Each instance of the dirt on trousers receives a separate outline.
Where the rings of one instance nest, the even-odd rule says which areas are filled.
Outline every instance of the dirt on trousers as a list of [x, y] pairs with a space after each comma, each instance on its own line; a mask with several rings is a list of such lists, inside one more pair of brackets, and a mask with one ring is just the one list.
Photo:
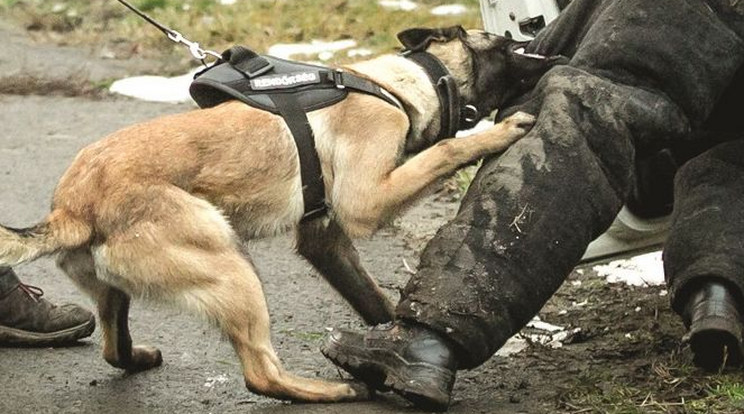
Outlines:
[[[670, 309], [663, 287], [633, 287], [622, 284], [608, 284], [588, 266], [576, 270], [538, 316], [573, 333], [557, 349], [535, 343], [509, 357], [496, 356], [477, 369], [458, 374], [451, 413], [652, 412], [737, 412], [744, 409], [744, 390], [739, 372], [708, 376], [692, 367], [690, 351], [680, 341], [685, 329]], [[157, 346], [163, 351], [163, 367], [130, 376], [108, 365], [100, 355], [100, 332], [70, 348], [0, 349], [0, 413], [379, 413], [416, 412], [403, 399], [387, 394], [365, 403], [329, 405], [290, 404], [251, 394], [244, 386], [238, 361], [231, 348], [212, 327], [171, 307], [135, 302], [130, 317], [133, 342]], [[155, 104], [110, 95], [96, 86], [109, 79], [153, 71], [158, 62], [104, 60], [89, 51], [34, 43], [9, 23], [0, 23], [0, 85], [19, 85], [19, 73], [40, 81], [24, 88], [8, 89], [0, 97], [0, 223], [20, 228], [37, 222], [47, 211], [55, 183], [80, 148], [119, 128], [160, 115], [191, 110], [192, 104]], [[263, 280], [271, 315], [274, 344], [287, 369], [303, 375], [336, 378], [343, 375], [317, 351], [327, 327], [363, 327], [360, 319], [305, 262], [294, 255], [290, 236], [252, 242], [248, 247]], [[423, 246], [441, 224], [454, 215], [458, 205], [452, 194], [444, 191], [430, 198], [371, 239], [357, 242], [363, 262], [393, 299], [405, 284]], [[24, 282], [42, 287], [54, 303], [76, 302], [93, 310], [93, 304], [56, 269], [52, 259], [43, 259], [16, 269]]]

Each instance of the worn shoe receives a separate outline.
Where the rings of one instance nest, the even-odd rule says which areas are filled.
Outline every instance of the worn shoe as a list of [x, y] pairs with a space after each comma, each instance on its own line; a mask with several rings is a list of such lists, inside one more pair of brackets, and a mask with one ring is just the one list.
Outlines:
[[740, 311], [742, 304], [737, 303], [736, 298], [726, 286], [717, 282], [711, 282], [706, 284], [691, 295], [685, 310], [685, 322], [689, 329], [684, 339], [688, 342], [694, 355], [694, 363], [705, 370], [716, 371], [726, 367], [736, 367], [742, 364], [744, 353], [742, 345], [742, 321]]
[[95, 328], [95, 319], [92, 313], [76, 305], [69, 305], [57, 306], [42, 298], [43, 292], [40, 288], [19, 283], [18, 286], [4, 294], [0, 299], [0, 346], [44, 346], [68, 344], [80, 339], [91, 335]]
[[336, 330], [330, 333], [320, 351], [334, 363], [374, 389], [384, 391], [391, 389], [410, 401], [419, 408], [440, 411], [446, 410], [450, 401], [450, 395], [454, 384], [457, 363], [450, 347], [443, 338], [436, 333], [420, 326], [397, 322], [393, 324], [378, 325], [364, 333]]

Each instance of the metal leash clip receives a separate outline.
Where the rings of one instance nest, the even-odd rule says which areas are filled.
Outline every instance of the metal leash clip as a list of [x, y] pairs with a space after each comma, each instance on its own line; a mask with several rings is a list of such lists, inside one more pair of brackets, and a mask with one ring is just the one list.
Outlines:
[[183, 35], [176, 31], [171, 29], [166, 32], [167, 37], [172, 41], [176, 43], [182, 44], [188, 47], [189, 51], [194, 58], [204, 61], [207, 56], [211, 56], [217, 59], [221, 59], [222, 55], [214, 51], [202, 49], [198, 42], [194, 42], [187, 39]]
[[122, 4], [136, 14], [160, 30], [166, 35], [168, 39], [176, 43], [182, 44], [188, 47], [189, 51], [193, 57], [201, 61], [206, 66], [208, 66], [205, 60], [207, 56], [212, 56], [218, 60], [222, 58], [222, 55], [214, 51], [202, 49], [198, 43], [188, 40], [180, 33], [167, 27], [141, 11], [126, 0], [117, 0]]

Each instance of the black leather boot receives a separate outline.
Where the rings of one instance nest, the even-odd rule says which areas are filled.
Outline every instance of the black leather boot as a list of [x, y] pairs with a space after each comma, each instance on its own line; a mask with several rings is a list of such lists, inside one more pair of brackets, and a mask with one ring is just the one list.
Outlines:
[[76, 305], [69, 305], [57, 306], [42, 298], [43, 292], [40, 288], [20, 283], [13, 272], [3, 268], [3, 278], [15, 278], [15, 283], [8, 289], [0, 292], [0, 346], [47, 346], [67, 344], [91, 335], [95, 328], [95, 319], [92, 313]]
[[379, 325], [363, 333], [341, 330], [332, 331], [321, 348], [321, 352], [334, 363], [374, 389], [384, 391], [391, 389], [413, 403], [417, 407], [430, 410], [442, 411], [447, 409], [455, 379], [457, 364], [453, 351], [445, 339], [435, 332], [421, 326], [398, 321], [394, 323]]
[[694, 355], [694, 363], [707, 371], [716, 371], [726, 367], [736, 367], [742, 364], [744, 353], [742, 345], [742, 323], [740, 310], [743, 304], [737, 302], [737, 298], [728, 287], [719, 282], [709, 282], [692, 292], [685, 308], [684, 321], [689, 329], [684, 339], [688, 342]]

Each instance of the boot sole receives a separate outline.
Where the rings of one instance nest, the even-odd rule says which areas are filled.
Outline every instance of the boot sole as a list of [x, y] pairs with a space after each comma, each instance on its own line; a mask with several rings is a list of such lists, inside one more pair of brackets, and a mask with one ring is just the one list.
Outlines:
[[59, 331], [45, 333], [26, 331], [4, 326], [0, 326], [0, 345], [6, 346], [25, 347], [32, 347], [65, 344], [74, 342], [82, 338], [90, 336], [95, 328], [95, 320], [93, 317], [85, 323]]
[[370, 388], [380, 391], [386, 391], [391, 390], [410, 401], [417, 407], [433, 411], [443, 411], [448, 408], [451, 390], [455, 377], [454, 372], [428, 363], [409, 363], [398, 354], [386, 349], [362, 349], [355, 347], [346, 346], [330, 338], [321, 347], [321, 352], [329, 359], [356, 378], [366, 383]]
[[718, 371], [725, 367], [736, 367], [741, 366], [744, 359], [740, 330], [740, 325], [738, 321], [722, 317], [710, 316], [693, 322], [689, 332], [689, 343], [694, 356], [694, 363], [707, 371]]

